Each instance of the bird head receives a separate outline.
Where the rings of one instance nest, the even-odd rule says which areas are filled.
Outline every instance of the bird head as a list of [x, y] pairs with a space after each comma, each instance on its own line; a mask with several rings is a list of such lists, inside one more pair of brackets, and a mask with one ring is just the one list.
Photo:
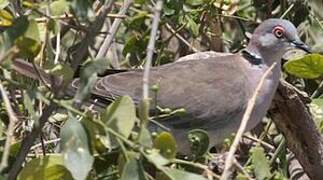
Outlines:
[[278, 19], [268, 19], [261, 23], [255, 30], [247, 47], [247, 51], [248, 51], [260, 57], [264, 60], [266, 64], [271, 64], [276, 61], [280, 60], [285, 53], [292, 48], [297, 48], [305, 51], [310, 53], [309, 47], [301, 41], [298, 35], [296, 27], [288, 20]]

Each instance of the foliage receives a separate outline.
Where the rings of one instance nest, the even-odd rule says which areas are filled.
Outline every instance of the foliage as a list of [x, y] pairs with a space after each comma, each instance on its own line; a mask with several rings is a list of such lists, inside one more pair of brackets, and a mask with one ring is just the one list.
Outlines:
[[[7, 177], [10, 170], [21, 167], [14, 164], [21, 155], [18, 151], [28, 140], [27, 136], [41, 127], [42, 133], [34, 135], [39, 138], [30, 142], [26, 163], [18, 175], [18, 179], [172, 179], [206, 179], [206, 173], [211, 177], [216, 177], [217, 169], [211, 173], [207, 166], [214, 157], [214, 153], [207, 150], [213, 139], [202, 130], [192, 130], [188, 136], [192, 143], [192, 153], [184, 159], [177, 155], [177, 143], [170, 132], [155, 133], [150, 130], [136, 110], [137, 101], [128, 96], [119, 97], [99, 111], [94, 108], [90, 100], [92, 87], [100, 76], [108, 73], [107, 69], [141, 68], [146, 59], [155, 1], [134, 0], [124, 14], [117, 14], [125, 3], [120, 0], [113, 1], [95, 0], [89, 1], [75, 0], [19, 1], [0, 0], [0, 83], [5, 87], [15, 114], [20, 120], [16, 123], [7, 166], [0, 165], [1, 177]], [[297, 26], [302, 39], [317, 53], [323, 53], [323, 31], [321, 5], [319, 1], [306, 1], [276, 0], [271, 1], [255, 0], [228, 1], [214, 0], [164, 0], [153, 57], [153, 66], [169, 63], [180, 57], [194, 52], [208, 50], [237, 52], [245, 47], [250, 34], [259, 22], [270, 17], [283, 17], [290, 20]], [[272, 139], [280, 135], [274, 129], [260, 134], [260, 141], [267, 141], [272, 149], [264, 148], [258, 143], [249, 143], [247, 149], [242, 148], [237, 158], [243, 169], [236, 177], [241, 180], [250, 176], [259, 179], [283, 179], [290, 178], [285, 165], [287, 154], [286, 148], [279, 149]], [[303, 57], [295, 58], [284, 65], [287, 77], [294, 83], [302, 81], [300, 89], [309, 94], [315, 94], [314, 100], [310, 107], [321, 131], [323, 133], [322, 104], [322, 90], [323, 57], [319, 54], [311, 54]], [[7, 132], [10, 120], [5, 103], [1, 103], [0, 112], [1, 158], [7, 148], [3, 145], [9, 135]], [[29, 74], [21, 75], [14, 70], [14, 59], [32, 63], [40, 67], [37, 81]], [[105, 36], [114, 38], [107, 55], [103, 57], [96, 57]], [[153, 120], [182, 112], [182, 110], [161, 109], [161, 114], [150, 114], [149, 118]], [[77, 77], [80, 89], [76, 92], [70, 93], [72, 80]], [[122, 22], [115, 35], [108, 33], [119, 18]], [[104, 7], [113, 4], [108, 10], [109, 14], [104, 14]], [[278, 154], [276, 157], [269, 154]]]

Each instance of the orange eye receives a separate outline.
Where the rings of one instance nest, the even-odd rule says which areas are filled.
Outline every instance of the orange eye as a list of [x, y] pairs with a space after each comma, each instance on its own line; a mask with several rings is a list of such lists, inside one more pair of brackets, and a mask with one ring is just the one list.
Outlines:
[[280, 26], [276, 26], [273, 30], [273, 34], [278, 38], [282, 38], [283, 37], [285, 32], [284, 28]]

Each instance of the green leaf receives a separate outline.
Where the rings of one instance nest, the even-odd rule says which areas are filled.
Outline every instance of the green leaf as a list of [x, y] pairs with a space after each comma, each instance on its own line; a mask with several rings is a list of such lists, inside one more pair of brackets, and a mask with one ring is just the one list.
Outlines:
[[50, 69], [46, 71], [49, 73], [55, 75], [59, 77], [62, 77], [64, 79], [64, 83], [69, 83], [73, 78], [74, 73], [73, 72], [72, 68], [67, 64], [55, 64], [57, 65], [52, 65], [54, 66]]
[[26, 32], [27, 29], [29, 25], [29, 22], [26, 16], [23, 16], [16, 19], [15, 20], [13, 26], [12, 26], [5, 31], [5, 37], [8, 38], [8, 42], [9, 41], [13, 44], [16, 39], [21, 36], [23, 36], [24, 32]]
[[38, 26], [37, 22], [34, 20], [29, 20], [29, 22], [28, 27], [24, 33], [24, 37], [27, 38], [31, 39], [37, 42], [40, 42], [40, 39]]
[[75, 98], [76, 102], [81, 103], [85, 98], [89, 96], [91, 92], [93, 87], [97, 80], [97, 74], [100, 73], [105, 70], [108, 66], [108, 62], [107, 60], [102, 58], [103, 59], [91, 60], [86, 62], [83, 69], [81, 70], [80, 81], [79, 87], [75, 96]]
[[60, 154], [52, 154], [44, 157], [40, 157], [32, 159], [31, 161], [27, 163], [18, 176], [18, 180], [49, 180], [64, 179], [68, 180], [68, 179], [72, 180], [73, 179], [69, 171], [64, 167], [63, 158]]
[[163, 171], [166, 175], [172, 179], [177, 180], [177, 179], [190, 180], [206, 180], [206, 178], [205, 178], [201, 175], [196, 174], [188, 172], [182, 170], [167, 168], [169, 167], [165, 167], [164, 166]]
[[21, 147], [21, 141], [18, 141], [16, 142], [12, 144], [11, 143], [10, 150], [10, 156], [16, 157], [18, 154]]
[[192, 6], [196, 6], [200, 5], [204, 3], [204, 0], [186, 0], [185, 3], [191, 5]]
[[86, 178], [90, 170], [91, 170], [94, 159], [90, 152], [89, 144], [87, 135], [85, 130], [80, 122], [76, 118], [71, 116], [69, 120], [65, 123], [61, 130], [61, 144], [62, 152], [64, 159], [64, 164], [67, 169], [72, 173], [73, 178], [82, 180]]
[[164, 14], [169, 16], [172, 15], [179, 14], [179, 12], [183, 10], [183, 8], [184, 0], [166, 0], [164, 4], [163, 9]]
[[316, 124], [319, 128], [320, 132], [323, 133], [323, 99], [321, 98], [316, 98], [318, 99], [313, 99], [309, 106], [310, 107], [310, 111], [313, 116], [314, 119]]
[[[54, 19], [50, 19], [48, 22], [47, 27], [48, 25], [48, 30], [54, 34], [57, 35], [57, 34], [60, 30], [59, 21]], [[44, 32], [45, 34], [45, 31]]]
[[128, 22], [128, 28], [135, 30], [136, 30], [140, 31], [143, 27], [147, 28], [148, 27], [142, 25], [145, 25], [145, 20], [149, 18], [149, 16], [148, 12], [144, 11], [142, 12], [140, 12], [133, 17], [132, 17], [128, 20], [129, 24]]
[[194, 36], [197, 37], [199, 34], [199, 25], [194, 21], [192, 17], [188, 16], [186, 17], [187, 21], [187, 28], [190, 29]]
[[251, 149], [251, 153], [252, 162], [254, 169], [255, 174], [257, 179], [266, 179], [271, 177], [271, 175], [269, 163], [265, 155], [264, 150], [261, 146], [257, 146]]
[[13, 24], [13, 20], [14, 18], [7, 10], [1, 9], [0, 12], [0, 26], [11, 26]]
[[0, 9], [2, 9], [9, 5], [9, 1], [7, 0], [0, 0]]
[[36, 57], [39, 52], [41, 47], [40, 45], [41, 44], [36, 41], [32, 39], [24, 37], [23, 37], [16, 39], [16, 44], [19, 50], [19, 55], [23, 57], [30, 58]]
[[24, 96], [23, 95], [24, 99], [24, 106], [30, 116], [32, 120], [37, 121], [39, 117], [35, 112], [34, 107], [34, 103], [31, 99], [36, 97], [35, 91], [25, 91], [23, 92]]
[[286, 63], [284, 65], [285, 70], [289, 73], [293, 75], [301, 78], [305, 78], [312, 79], [317, 78], [323, 75], [323, 56], [319, 54], [310, 54], [301, 58], [290, 60]]
[[93, 15], [93, 13], [91, 9], [92, 5], [90, 1], [88, 0], [72, 0], [70, 4], [71, 7], [75, 13], [78, 19], [79, 17], [81, 21], [82, 20], [88, 20], [89, 17]]
[[137, 35], [130, 35], [126, 40], [126, 42], [122, 53], [126, 56], [128, 52], [129, 53], [143, 53], [145, 50], [147, 46], [149, 38], [148, 36], [144, 36], [144, 37]]
[[35, 20], [28, 20], [27, 17], [22, 16], [15, 21], [13, 26], [12, 26], [5, 32], [5, 36], [7, 39], [11, 44], [11, 45], [15, 44], [18, 48], [19, 52], [19, 55], [25, 58], [32, 58], [36, 56], [39, 52], [41, 47], [40, 36], [37, 23]]
[[128, 138], [135, 124], [136, 116], [136, 111], [134, 103], [130, 96], [124, 96], [117, 99], [111, 104], [110, 104], [102, 115], [102, 121], [110, 128], [119, 133], [125, 137]]
[[144, 169], [143, 171], [142, 163], [139, 161], [135, 159], [130, 159], [125, 165], [123, 169], [122, 175], [121, 176], [121, 180], [142, 180], [147, 179], [144, 174]]
[[153, 146], [153, 142], [152, 139], [151, 134], [147, 128], [145, 127], [141, 127], [142, 129], [141, 128], [141, 133], [139, 133], [139, 135], [138, 140], [140, 144], [146, 147], [151, 148]]
[[175, 158], [176, 154], [177, 150], [176, 152], [177, 147], [176, 142], [173, 136], [168, 132], [161, 132], [154, 140], [154, 146], [155, 148], [160, 150], [160, 154], [163, 156], [168, 159], [172, 159]]
[[68, 8], [69, 4], [66, 0], [59, 0], [52, 2], [50, 5], [50, 10], [52, 15], [57, 16], [62, 15], [66, 12], [68, 12]]
[[149, 1], [147, 0], [135, 0], [133, 1], [137, 4], [141, 4], [141, 5]]
[[168, 5], [167, 7], [167, 3], [163, 8], [163, 10], [164, 14], [170, 16], [174, 14], [175, 14], [176, 11], [173, 9], [171, 9]]
[[164, 168], [162, 167], [170, 163], [170, 161], [161, 155], [158, 150], [154, 149], [149, 149], [151, 150], [147, 150], [146, 154], [144, 154], [145, 158], [150, 162], [156, 167], [159, 169], [160, 169]]
[[209, 148], [209, 141], [210, 143], [209, 137], [206, 131], [201, 129], [193, 129], [195, 130], [191, 130], [188, 134], [188, 138], [191, 143], [191, 149], [192, 155], [196, 158], [203, 156], [208, 150]]
[[96, 120], [92, 118], [83, 118], [81, 121], [81, 122], [85, 128], [90, 138], [91, 147], [95, 149], [98, 153], [108, 150], [106, 149], [111, 147], [111, 143], [108, 134], [106, 133], [104, 124], [100, 121]]

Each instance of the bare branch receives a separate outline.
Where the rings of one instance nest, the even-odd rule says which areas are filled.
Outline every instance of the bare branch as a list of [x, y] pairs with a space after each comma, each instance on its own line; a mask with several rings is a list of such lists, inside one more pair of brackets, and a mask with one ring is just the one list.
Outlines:
[[[44, 109], [43, 113], [39, 119], [39, 122], [36, 127], [34, 127], [32, 131], [23, 139], [22, 144], [16, 159], [9, 172], [8, 177], [9, 180], [15, 180], [22, 167], [22, 165], [31, 147], [40, 133], [42, 128], [47, 121], [49, 117], [54, 111], [58, 105], [55, 102], [51, 101], [49, 105]], [[87, 55], [88, 51], [88, 47], [102, 27], [106, 16], [108, 12], [109, 12], [114, 1], [106, 2], [101, 11], [94, 22], [87, 28], [91, 30], [89, 30], [84, 39], [80, 42], [80, 46], [75, 50], [72, 58], [73, 62], [71, 68], [75, 71], [79, 65], [84, 59]], [[54, 91], [55, 98], [60, 99], [64, 94], [65, 87], [64, 89], [61, 82], [53, 87]], [[31, 67], [28, 64], [27, 67]], [[33, 72], [31, 68], [30, 72]], [[30, 74], [34, 75], [33, 73]]]
[[[122, 19], [118, 18], [120, 19], [115, 19], [109, 32], [106, 37], [102, 45], [99, 50], [98, 54], [97, 54], [96, 58], [100, 58], [105, 57], [110, 47], [118, 29], [122, 21]], [[125, 14], [130, 6], [133, 2], [133, 0], [127, 0], [122, 8], [119, 12], [118, 15], [120, 16], [125, 15]]]
[[149, 78], [150, 68], [153, 56], [157, 34], [158, 27], [160, 18], [160, 13], [163, 5], [163, 1], [162, 0], [158, 0], [156, 4], [155, 9], [152, 25], [152, 29], [150, 35], [149, 43], [147, 47], [147, 54], [145, 66], [144, 70], [143, 81], [143, 98], [144, 100], [149, 98]]
[[176, 37], [180, 40], [191, 49], [194, 53], [199, 52], [199, 50], [194, 47], [188, 42], [187, 41], [186, 39], [179, 34], [178, 34], [167, 22], [165, 27], [167, 28], [168, 32], [169, 31], [174, 34], [175, 34]]
[[21, 166], [25, 159], [32, 145], [37, 137], [38, 137], [41, 130], [41, 129], [47, 121], [49, 117], [56, 108], [57, 106], [55, 103], [51, 102], [49, 106], [46, 108], [45, 109], [39, 120], [39, 124], [38, 126], [33, 128], [32, 132], [29, 133], [26, 138], [23, 139], [21, 147], [17, 156], [16, 160], [12, 166], [9, 172], [7, 180], [15, 180], [22, 167]]
[[101, 8], [101, 11], [94, 22], [88, 28], [88, 30], [86, 36], [83, 38], [78, 47], [74, 52], [72, 57], [73, 61], [73, 62], [71, 65], [74, 72], [83, 61], [88, 54], [88, 48], [93, 42], [95, 38], [99, 32], [101, 30], [106, 18], [106, 16], [111, 9], [112, 5], [114, 4], [114, 0], [109, 0], [111, 1], [107, 1], [105, 5]]
[[2, 172], [8, 165], [8, 160], [10, 149], [11, 143], [13, 136], [14, 130], [14, 126], [18, 120], [10, 104], [10, 103], [9, 99], [1, 82], [0, 83], [0, 87], [1, 95], [5, 105], [7, 113], [9, 117], [9, 123], [7, 132], [7, 136], [3, 153], [0, 166], [0, 172]]
[[297, 92], [285, 81], [281, 81], [278, 87], [278, 91], [274, 99], [273, 108], [270, 112], [272, 119], [275, 123], [277, 128], [281, 131], [286, 139], [287, 145], [290, 150], [294, 153], [299, 162], [303, 167], [305, 171], [311, 179], [322, 179], [323, 175], [323, 141], [321, 135], [318, 130], [313, 119], [309, 110], [304, 103]]
[[[60, 47], [61, 33], [61, 31], [59, 30], [56, 37], [56, 48], [55, 53], [54, 64], [58, 64], [59, 59], [61, 50]], [[58, 26], [60, 27], [59, 23]]]
[[276, 65], [277, 63], [275, 62], [270, 66], [262, 76], [252, 96], [248, 102], [248, 105], [243, 116], [240, 126], [237, 132], [234, 140], [231, 146], [227, 156], [225, 164], [224, 171], [221, 177], [221, 179], [225, 180], [228, 179], [231, 173], [230, 170], [233, 164], [234, 160], [234, 155], [239, 144], [240, 139], [241, 139], [243, 134], [245, 130], [249, 119], [256, 102], [256, 100], [261, 89], [266, 78], [272, 70]]

